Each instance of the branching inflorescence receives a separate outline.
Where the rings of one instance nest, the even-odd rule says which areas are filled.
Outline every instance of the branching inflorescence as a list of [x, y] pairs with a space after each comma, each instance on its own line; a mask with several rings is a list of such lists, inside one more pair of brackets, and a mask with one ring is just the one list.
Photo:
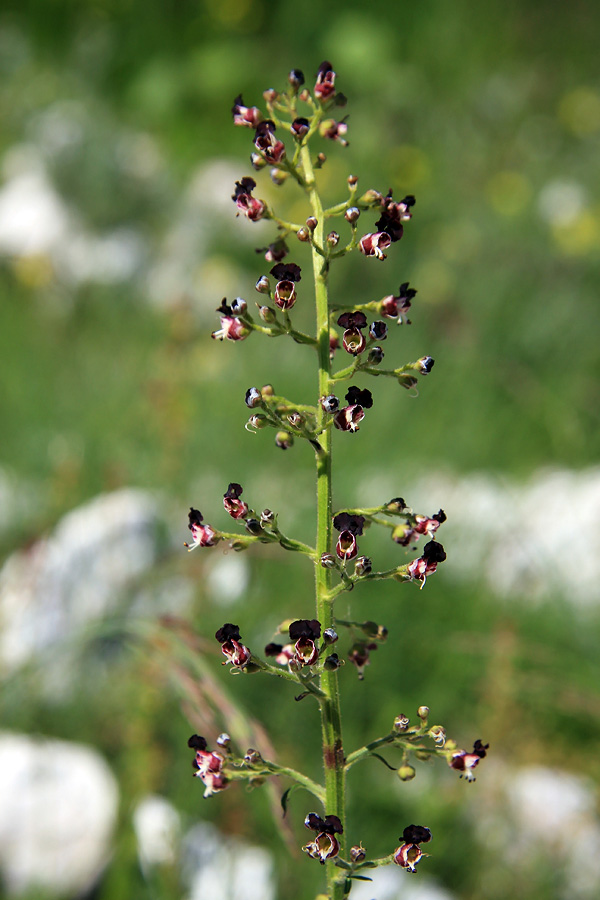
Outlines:
[[[373, 756], [408, 781], [416, 774], [409, 760], [440, 757], [469, 780], [489, 747], [477, 739], [472, 751], [459, 750], [440, 725], [429, 726], [429, 708], [419, 707], [414, 725], [404, 713], [397, 716], [389, 733], [348, 754], [343, 746], [337, 671], [345, 659], [332, 649], [343, 629], [350, 638], [346, 657], [362, 676], [371, 654], [387, 637], [387, 629], [371, 621], [348, 621], [335, 617], [335, 599], [361, 582], [376, 579], [415, 582], [422, 588], [447, 555], [436, 534], [446, 518], [443, 509], [432, 515], [415, 514], [402, 497], [365, 509], [332, 509], [332, 431], [357, 432], [373, 405], [373, 395], [363, 382], [367, 376], [388, 376], [410, 391], [433, 368], [434, 360], [427, 356], [395, 368], [382, 368], [389, 321], [410, 325], [408, 314], [417, 291], [404, 282], [395, 294], [351, 306], [329, 301], [328, 277], [331, 264], [355, 250], [382, 262], [411, 219], [416, 199], [410, 195], [400, 200], [372, 189], [359, 196], [357, 177], [348, 177], [348, 198], [324, 209], [315, 174], [327, 159], [323, 152], [311, 153], [312, 140], [322, 138], [346, 146], [347, 122], [334, 116], [347, 99], [335, 89], [336, 75], [328, 61], [320, 65], [312, 92], [306, 89], [301, 71], [292, 70], [286, 92], [264, 91], [266, 114], [237, 97], [232, 110], [234, 124], [254, 130], [251, 163], [256, 172], [268, 166], [275, 185], [292, 178], [307, 200], [307, 219], [299, 223], [285, 221], [263, 200], [255, 196], [256, 180], [246, 175], [236, 182], [232, 198], [239, 214], [252, 221], [272, 220], [279, 234], [262, 252], [270, 268], [256, 283], [258, 315], [252, 315], [245, 299], [223, 300], [217, 310], [221, 325], [212, 338], [240, 342], [256, 331], [272, 338], [287, 336], [317, 355], [318, 393], [315, 404], [303, 404], [278, 395], [271, 385], [248, 388], [244, 400], [251, 413], [245, 427], [251, 431], [273, 427], [277, 447], [288, 449], [297, 441], [305, 441], [315, 453], [317, 477], [317, 524], [314, 548], [282, 533], [275, 512], [251, 508], [240, 484], [230, 483], [223, 497], [224, 509], [244, 529], [225, 533], [205, 523], [201, 512], [191, 507], [188, 521], [193, 541], [186, 547], [211, 547], [222, 541], [238, 551], [258, 542], [279, 544], [285, 550], [305, 554], [314, 564], [316, 589], [315, 618], [286, 622], [261, 656], [243, 644], [238, 624], [226, 623], [215, 633], [227, 666], [235, 673], [261, 672], [292, 681], [299, 690], [296, 701], [312, 695], [321, 711], [324, 782], [319, 785], [302, 773], [266, 760], [254, 749], [235, 748], [227, 733], [216, 738], [217, 750], [209, 750], [205, 738], [194, 734], [188, 744], [195, 752], [195, 773], [205, 785], [204, 797], [221, 791], [234, 781], [256, 782], [270, 775], [292, 779], [282, 799], [285, 808], [291, 789], [305, 788], [322, 809], [306, 815], [305, 824], [314, 836], [302, 849], [326, 867], [328, 898], [338, 900], [348, 896], [354, 878], [364, 879], [368, 869], [394, 862], [411, 873], [425, 854], [420, 847], [431, 840], [430, 829], [420, 825], [405, 826], [400, 845], [383, 858], [369, 858], [363, 846], [344, 847], [346, 775], [358, 762]], [[316, 310], [315, 335], [296, 329], [291, 314], [301, 292], [302, 269], [296, 262], [285, 262], [292, 240], [310, 246]], [[413, 549], [422, 538], [421, 554], [388, 570], [378, 571], [368, 557], [359, 554], [359, 543], [365, 528], [382, 526], [401, 547]], [[401, 751], [401, 766], [393, 767], [378, 752], [387, 747]], [[375, 222], [361, 235], [358, 225], [363, 213], [374, 215]], [[344, 219], [348, 238], [330, 228], [330, 219]], [[340, 354], [348, 360], [333, 368]]]

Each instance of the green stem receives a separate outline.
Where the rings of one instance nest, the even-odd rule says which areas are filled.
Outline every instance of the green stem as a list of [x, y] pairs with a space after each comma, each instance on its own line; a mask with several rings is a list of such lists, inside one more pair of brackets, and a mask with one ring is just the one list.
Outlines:
[[[338, 678], [337, 671], [323, 670], [320, 675], [320, 688], [324, 695], [320, 702], [322, 722], [322, 737], [325, 786], [325, 815], [338, 815], [343, 827], [345, 818], [345, 776]], [[329, 341], [328, 264], [318, 252], [315, 246], [324, 246], [324, 217], [322, 204], [317, 188], [309, 150], [307, 144], [302, 147], [301, 158], [306, 188], [317, 225], [313, 234], [312, 258], [314, 274], [316, 309], [316, 332], [319, 366], [318, 384], [319, 398], [330, 393], [331, 366]], [[317, 479], [317, 533], [315, 567], [316, 589], [316, 616], [324, 630], [334, 627], [333, 607], [329, 601], [330, 583], [330, 569], [320, 566], [320, 555], [329, 552], [331, 544], [332, 513], [331, 484], [332, 461], [331, 448], [331, 430], [322, 430], [320, 443], [321, 449], [316, 455]], [[344, 881], [340, 876], [333, 859], [326, 863], [329, 900], [343, 900], [345, 894]], [[320, 404], [317, 404], [317, 431], [324, 429], [325, 415]], [[343, 854], [343, 834], [340, 843]]]

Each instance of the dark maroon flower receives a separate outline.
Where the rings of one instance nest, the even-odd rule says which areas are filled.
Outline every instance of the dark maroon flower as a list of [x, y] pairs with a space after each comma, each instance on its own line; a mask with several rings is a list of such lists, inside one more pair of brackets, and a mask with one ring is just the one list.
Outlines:
[[332, 815], [328, 815], [324, 819], [315, 813], [309, 813], [305, 819], [305, 826], [316, 833], [316, 838], [302, 849], [312, 858], [318, 859], [320, 863], [324, 864], [326, 860], [335, 857], [339, 852], [339, 843], [335, 835], [344, 833], [339, 817]]
[[223, 654], [226, 658], [222, 665], [231, 664], [233, 668], [242, 668], [251, 660], [251, 654], [247, 647], [241, 643], [240, 636], [239, 626], [231, 623], [226, 623], [216, 632], [215, 636], [221, 645], [221, 649]]
[[230, 483], [227, 491], [224, 495], [224, 507], [229, 514], [235, 519], [244, 518], [248, 511], [248, 507], [246, 503], [239, 499], [243, 491], [242, 487], [237, 483]]
[[341, 409], [334, 417], [334, 426], [340, 430], [345, 431], [349, 431], [353, 433], [359, 430], [359, 424], [365, 416], [364, 410], [361, 405], [355, 404]]
[[291, 86], [296, 89], [300, 88], [305, 82], [304, 74], [301, 70], [297, 69], [292, 69], [288, 76], [288, 80]]
[[270, 272], [278, 281], [285, 280], [296, 282], [301, 281], [301, 267], [293, 263], [282, 263], [280, 262], [273, 266]]
[[379, 231], [387, 233], [390, 237], [392, 242], [400, 240], [403, 235], [403, 222], [410, 220], [412, 217], [411, 208], [416, 202], [414, 196], [410, 195], [406, 196], [402, 201], [393, 202], [391, 190], [383, 200], [382, 205], [383, 209], [380, 219], [376, 222], [375, 226]]
[[270, 120], [266, 120], [259, 123], [256, 129], [254, 144], [257, 150], [262, 154], [269, 164], [278, 164], [285, 156], [285, 146], [282, 141], [275, 138], [276, 125]]
[[[289, 251], [285, 242], [281, 237], [267, 247], [257, 248], [256, 253], [264, 253], [265, 259], [266, 261], [275, 263], [280, 261], [287, 255]], [[261, 276], [268, 282], [266, 276]], [[265, 292], [262, 289], [258, 292]], [[258, 289], [258, 281], [257, 283], [257, 291]]]
[[227, 786], [228, 782], [222, 771], [224, 758], [219, 752], [212, 752], [207, 749], [207, 741], [199, 735], [192, 735], [188, 741], [188, 746], [196, 751], [194, 762], [195, 776], [201, 778], [205, 786], [204, 798], [208, 797], [222, 790]]
[[364, 669], [370, 662], [370, 652], [378, 649], [378, 645], [373, 642], [359, 641], [354, 644], [349, 651], [348, 658], [351, 663], [355, 665], [358, 671], [358, 680], [364, 680]]
[[359, 248], [362, 253], [367, 256], [374, 256], [381, 260], [386, 259], [386, 255], [383, 251], [389, 248], [393, 240], [388, 233], [384, 231], [375, 233], [368, 233], [363, 236], [359, 242]]
[[326, 100], [335, 94], [335, 82], [336, 74], [333, 70], [331, 65], [328, 61], [324, 61], [319, 67], [314, 92], [315, 96], [321, 101]]
[[394, 862], [398, 865], [407, 869], [412, 873], [416, 873], [416, 866], [424, 855], [419, 846], [420, 843], [430, 842], [431, 838], [431, 833], [429, 829], [424, 826], [411, 825], [404, 829], [403, 838], [404, 843], [394, 852]]
[[241, 93], [235, 98], [232, 110], [233, 119], [235, 125], [246, 126], [256, 128], [263, 118], [261, 111], [256, 107], [248, 107], [244, 105]]
[[266, 204], [262, 201], [253, 197], [252, 192], [256, 186], [256, 182], [250, 177], [244, 176], [240, 181], [236, 183], [234, 195], [232, 195], [232, 199], [236, 204], [238, 211], [238, 216], [240, 212], [252, 221], [257, 221], [264, 216], [266, 209]]
[[367, 389], [360, 389], [356, 386], [352, 385], [349, 388], [345, 397], [346, 400], [349, 405], [357, 404], [366, 409], [370, 409], [373, 404], [372, 393]]
[[288, 310], [293, 307], [297, 298], [295, 283], [289, 280], [283, 280], [276, 283], [274, 294], [274, 302], [281, 310]]
[[476, 780], [473, 771], [479, 763], [487, 754], [489, 747], [489, 743], [484, 745], [479, 738], [474, 744], [473, 751], [469, 752], [463, 750], [455, 751], [448, 760], [449, 766], [461, 773], [460, 777], [465, 776], [469, 782]]
[[321, 136], [328, 139], [337, 141], [342, 146], [348, 146], [348, 141], [344, 138], [348, 131], [348, 127], [345, 121], [347, 117], [341, 120], [339, 122], [333, 119], [328, 119], [321, 123], [319, 130]]
[[348, 561], [356, 557], [358, 552], [358, 548], [355, 535], [350, 531], [345, 530], [340, 533], [336, 546], [336, 552], [338, 557], [344, 561]]
[[436, 571], [438, 563], [443, 562], [446, 558], [446, 554], [442, 545], [432, 540], [424, 546], [422, 556], [412, 561], [408, 569], [410, 579], [420, 581], [422, 589], [428, 575], [432, 574]]
[[393, 295], [389, 295], [383, 298], [381, 302], [381, 314], [388, 318], [396, 319], [399, 325], [400, 323], [411, 324], [406, 315], [411, 306], [411, 301], [416, 296], [417, 290], [409, 288], [409, 281], [400, 285], [398, 296]]
[[360, 311], [342, 313], [337, 320], [337, 324], [344, 328], [343, 339], [343, 345], [345, 350], [353, 355], [357, 355], [363, 352], [366, 346], [366, 339], [361, 330], [367, 326], [367, 319], [364, 313]]
[[290, 130], [293, 136], [300, 139], [305, 136], [308, 132], [310, 128], [310, 123], [308, 119], [303, 117], [298, 117], [292, 121], [291, 125]]
[[358, 536], [362, 535], [365, 521], [365, 517], [360, 515], [355, 515], [345, 512], [337, 514], [333, 519], [333, 525], [336, 530], [340, 531], [350, 531], [353, 535]]
[[190, 551], [199, 546], [201, 547], [212, 546], [216, 543], [216, 533], [210, 525], [202, 525], [203, 517], [199, 510], [190, 507], [188, 516], [189, 520], [188, 527], [192, 535], [192, 544], [184, 543], [184, 546]]
[[221, 341], [225, 339], [232, 341], [237, 341], [245, 339], [251, 330], [238, 316], [234, 315], [233, 307], [228, 304], [224, 297], [220, 306], [216, 311], [222, 314], [220, 318], [221, 326], [219, 330], [212, 332], [211, 337]]
[[361, 329], [367, 327], [367, 318], [364, 312], [360, 311], [345, 312], [338, 317], [337, 324], [344, 328], [356, 328]]
[[297, 620], [290, 625], [289, 629], [289, 633], [291, 641], [295, 642], [294, 649], [294, 659], [299, 666], [313, 665], [318, 660], [319, 652], [317, 642], [321, 633], [321, 626], [318, 620]]

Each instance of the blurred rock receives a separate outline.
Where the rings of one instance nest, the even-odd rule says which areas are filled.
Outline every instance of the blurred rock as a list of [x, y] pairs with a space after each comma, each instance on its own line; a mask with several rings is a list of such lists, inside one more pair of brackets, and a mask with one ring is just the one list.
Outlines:
[[156, 795], [147, 795], [137, 805], [133, 813], [133, 823], [138, 845], [138, 854], [141, 866], [144, 871], [153, 866], [174, 864], [177, 857], [181, 822], [179, 814], [173, 805], [163, 797]]
[[152, 566], [157, 559], [160, 543], [160, 524], [156, 502], [149, 493], [133, 489], [124, 489], [97, 498], [67, 514], [58, 524], [53, 533], [27, 549], [16, 552], [6, 561], [0, 573], [0, 673], [9, 673], [56, 644], [74, 639], [85, 626], [118, 609], [123, 593], [131, 582]]
[[223, 837], [215, 828], [207, 823], [199, 823], [186, 834], [183, 844], [183, 877], [188, 887], [187, 900], [240, 900], [276, 900], [272, 857], [266, 850]]
[[0, 733], [0, 866], [7, 894], [13, 896], [36, 890], [45, 895], [75, 896], [91, 889], [108, 860], [118, 807], [118, 789], [110, 769], [98, 753], [86, 746], [41, 738], [36, 739], [16, 734]]

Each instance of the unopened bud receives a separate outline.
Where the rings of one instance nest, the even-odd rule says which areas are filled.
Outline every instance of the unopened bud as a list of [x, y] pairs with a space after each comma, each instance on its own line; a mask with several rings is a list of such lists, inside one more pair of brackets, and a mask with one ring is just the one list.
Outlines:
[[246, 391], [245, 398], [245, 402], [248, 408], [253, 409], [262, 404], [262, 396], [260, 391], [255, 387], [251, 387]]
[[278, 431], [275, 437], [275, 445], [281, 449], [286, 450], [293, 446], [294, 440], [293, 436], [289, 433], [285, 431]]
[[417, 362], [417, 365], [420, 371], [423, 375], [429, 374], [434, 365], [435, 361], [431, 356], [421, 357]]
[[260, 518], [261, 525], [269, 525], [273, 523], [275, 519], [275, 514], [269, 509], [264, 509], [261, 514], [261, 520]]
[[247, 309], [247, 305], [246, 301], [242, 298], [237, 298], [233, 299], [231, 306], [232, 312], [237, 316], [242, 316], [246, 313]]
[[339, 408], [339, 399], [334, 395], [330, 395], [320, 398], [320, 403], [323, 410], [327, 413], [332, 413], [336, 412]]
[[266, 166], [267, 162], [263, 156], [259, 153], [253, 152], [250, 157], [251, 164], [254, 169], [258, 171]]
[[310, 232], [305, 226], [301, 226], [296, 233], [297, 238], [302, 242], [306, 242], [310, 240]]
[[397, 733], [402, 733], [406, 731], [410, 723], [409, 719], [405, 714], [401, 714], [395, 718], [393, 725], [393, 730]]
[[367, 360], [369, 365], [379, 365], [383, 360], [384, 356], [384, 352], [381, 347], [375, 346], [370, 349]]
[[262, 761], [261, 753], [255, 749], [249, 748], [244, 756], [244, 760], [247, 764], [252, 765], [256, 764]]
[[430, 728], [428, 735], [433, 739], [435, 743], [443, 747], [446, 742], [446, 734], [445, 730], [442, 726], [436, 725]]
[[327, 568], [332, 568], [336, 566], [336, 560], [333, 555], [328, 553], [323, 553], [320, 559], [320, 563], [322, 567]]
[[252, 535], [256, 536], [262, 534], [262, 528], [260, 523], [258, 519], [253, 518], [245, 519], [244, 525], [247, 532]]
[[350, 860], [354, 863], [362, 862], [366, 858], [366, 854], [364, 849], [361, 844], [350, 848]]
[[265, 384], [261, 389], [261, 393], [263, 397], [272, 397], [274, 394], [274, 389], [272, 385], [273, 384]]
[[326, 644], [332, 644], [338, 641], [338, 635], [333, 628], [329, 628], [323, 631], [323, 638]]
[[317, 155], [315, 165], [316, 168], [321, 168], [325, 162], [327, 157], [326, 156], [323, 152], [321, 152]]
[[303, 102], [307, 102], [310, 98], [310, 94], [308, 90], [306, 89], [305, 89], [300, 92], [299, 97]]
[[387, 324], [383, 321], [377, 320], [370, 325], [369, 332], [370, 337], [375, 340], [385, 340], [387, 336], [388, 330]]
[[225, 733], [221, 733], [216, 740], [217, 745], [225, 749], [227, 749], [230, 743], [231, 739], [229, 734]]
[[279, 96], [279, 92], [272, 88], [269, 88], [263, 92], [263, 98], [268, 102], [272, 103], [276, 101]]
[[346, 210], [345, 215], [346, 220], [351, 223], [355, 223], [360, 216], [360, 210], [356, 207], [351, 207]]
[[365, 556], [360, 556], [362, 557], [357, 558], [355, 563], [354, 574], [358, 576], [362, 576], [367, 574], [372, 571], [372, 560]]
[[271, 307], [258, 305], [259, 312], [259, 316], [266, 324], [270, 324], [276, 321], [276, 311]]
[[263, 428], [267, 426], [268, 422], [267, 417], [262, 414], [256, 414], [251, 416], [248, 423], [251, 427], [258, 430]]
[[314, 231], [317, 226], [318, 222], [318, 220], [313, 216], [309, 216], [306, 221], [306, 225], [309, 229], [310, 231]]
[[270, 176], [274, 184], [278, 185], [282, 185], [287, 179], [290, 174], [277, 168], [272, 168], [270, 172]]
[[362, 195], [359, 202], [363, 204], [363, 205], [374, 206], [380, 205], [382, 203], [383, 197], [381, 193], [373, 189], [369, 189], [366, 193]]
[[420, 706], [417, 711], [418, 716], [423, 722], [425, 724], [429, 714], [429, 707], [425, 706]]
[[304, 84], [305, 80], [304, 75], [302, 71], [298, 69], [292, 69], [288, 76], [288, 80], [291, 86], [296, 89], [300, 88]]
[[324, 668], [329, 671], [333, 671], [339, 668], [343, 664], [339, 658], [338, 654], [334, 653], [327, 657], [324, 662]]
[[338, 232], [333, 231], [328, 234], [326, 239], [329, 246], [334, 247], [339, 243], [340, 238]]
[[256, 283], [256, 289], [259, 293], [270, 294], [270, 283], [268, 278], [266, 275], [262, 275]]
[[397, 770], [397, 774], [399, 778], [403, 781], [410, 781], [415, 777], [416, 773], [415, 769], [409, 765], [403, 765]]
[[301, 414], [296, 411], [288, 416], [288, 420], [290, 424], [294, 427], [298, 428], [302, 426], [304, 420]]
[[355, 187], [358, 182], [358, 176], [353, 175], [349, 175], [351, 176], [348, 176], [347, 182], [350, 187]]

